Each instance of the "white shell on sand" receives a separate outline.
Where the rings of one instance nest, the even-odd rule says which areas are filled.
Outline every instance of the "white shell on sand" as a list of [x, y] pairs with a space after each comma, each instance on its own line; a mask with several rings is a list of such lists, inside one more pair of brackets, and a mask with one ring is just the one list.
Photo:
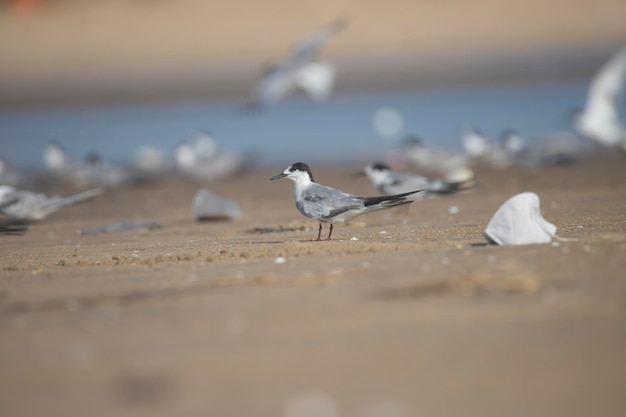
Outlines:
[[200, 189], [194, 197], [192, 207], [194, 219], [199, 221], [208, 220], [230, 220], [238, 218], [242, 215], [239, 205], [235, 201], [216, 195], [205, 189]]
[[556, 226], [546, 221], [542, 216], [540, 210], [540, 200], [536, 193], [529, 192], [525, 192], [516, 195], [507, 200], [496, 212], [490, 221], [485, 231], [485, 233], [490, 240], [500, 245], [520, 245], [544, 243], [549, 243], [555, 235], [557, 229]]

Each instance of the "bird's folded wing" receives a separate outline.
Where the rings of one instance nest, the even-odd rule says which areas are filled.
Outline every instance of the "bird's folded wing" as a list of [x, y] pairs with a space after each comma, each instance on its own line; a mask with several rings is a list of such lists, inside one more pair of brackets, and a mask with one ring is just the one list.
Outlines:
[[304, 191], [302, 198], [302, 209], [312, 217], [317, 218], [323, 218], [332, 217], [346, 211], [364, 207], [364, 201], [356, 196], [328, 187], [317, 185]]

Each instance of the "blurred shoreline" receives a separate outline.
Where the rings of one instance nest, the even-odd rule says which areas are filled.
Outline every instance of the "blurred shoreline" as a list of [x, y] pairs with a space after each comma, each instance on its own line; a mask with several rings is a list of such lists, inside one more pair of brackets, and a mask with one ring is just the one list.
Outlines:
[[[540, 49], [514, 50], [472, 50], [419, 53], [412, 55], [390, 55], [340, 57], [335, 60], [339, 73], [336, 91], [340, 93], [406, 89], [451, 88], [460, 86], [577, 80], [590, 78], [620, 45], [578, 47], [551, 47]], [[195, 66], [154, 68], [138, 66], [117, 71], [64, 73], [51, 76], [26, 77], [0, 86], [0, 109], [82, 105], [185, 100], [228, 100], [243, 101], [254, 81], [257, 62], [225, 63], [209, 66], [199, 63]]]
[[163, 0], [156, 2], [117, 0], [102, 2], [82, 0], [37, 1], [40, 8], [27, 13], [11, 13], [9, 8], [0, 10], [0, 53], [4, 60], [0, 68], [0, 108], [183, 99], [244, 99], [261, 66], [271, 59], [280, 59], [303, 37], [340, 16], [348, 19], [348, 27], [322, 50], [320, 58], [336, 63], [339, 68], [337, 91], [364, 91], [466, 84], [515, 82], [588, 77], [618, 48], [626, 43], [626, 5], [604, 0], [595, 2], [559, 0], [538, 4], [509, 1], [484, 0], [445, 2], [411, 2], [392, 0], [379, 4], [345, 0], [340, 2], [267, 0], [246, 5], [246, 9], [222, 0]]

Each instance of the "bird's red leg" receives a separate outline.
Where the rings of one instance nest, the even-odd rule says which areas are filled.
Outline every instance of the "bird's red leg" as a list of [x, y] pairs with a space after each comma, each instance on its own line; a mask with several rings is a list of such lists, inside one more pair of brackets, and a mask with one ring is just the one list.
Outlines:
[[330, 223], [330, 231], [328, 236], [326, 240], [329, 241], [331, 240], [331, 236], [333, 231], [333, 225], [334, 224]]
[[[321, 240], [322, 224], [320, 221], [319, 226], [318, 235], [316, 241], [320, 241]], [[332, 224], [331, 225], [332, 227]]]

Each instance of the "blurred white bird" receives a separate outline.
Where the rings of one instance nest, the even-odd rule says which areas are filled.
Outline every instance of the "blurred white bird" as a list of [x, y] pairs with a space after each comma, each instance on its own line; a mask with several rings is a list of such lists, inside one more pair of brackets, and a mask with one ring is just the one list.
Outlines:
[[82, 160], [78, 160], [71, 158], [61, 146], [55, 143], [51, 143], [44, 150], [43, 155], [44, 163], [51, 175], [52, 179], [62, 183], [69, 184], [77, 188], [83, 188], [88, 186], [103, 187], [115, 187], [129, 183], [132, 179], [128, 169], [122, 166], [107, 161], [102, 158], [95, 152], [91, 152]]
[[135, 151], [133, 156], [132, 171], [133, 179], [137, 182], [143, 183], [162, 179], [172, 172], [173, 168], [173, 160], [167, 157], [161, 149], [151, 145], [140, 145]]
[[373, 185], [381, 194], [388, 195], [394, 195], [416, 190], [424, 190], [424, 192], [415, 194], [406, 199], [420, 199], [429, 196], [440, 194], [447, 194], [454, 193], [457, 189], [456, 185], [447, 183], [441, 180], [428, 178], [424, 176], [415, 175], [410, 173], [395, 171], [385, 164], [380, 162], [367, 164], [363, 171], [371, 181]]
[[27, 220], [40, 220], [44, 218], [49, 214], [64, 206], [70, 205], [96, 196], [101, 193], [101, 189], [93, 189], [67, 197], [61, 197], [57, 196], [49, 197], [45, 195], [24, 190], [18, 190], [9, 186], [0, 186], [0, 212], [12, 219]]
[[111, 162], [104, 159], [96, 152], [91, 152], [85, 157], [86, 165], [89, 171], [90, 184], [91, 186], [108, 188], [116, 187], [129, 184], [134, 180], [128, 168]]
[[580, 134], [609, 148], [620, 148], [626, 151], [626, 129], [620, 121], [618, 106], [619, 100], [623, 99], [626, 88], [626, 46], [618, 52], [606, 63], [600, 69], [594, 76], [590, 83], [584, 110], [575, 118], [574, 127]]
[[346, 26], [346, 21], [342, 19], [337, 19], [331, 23], [307, 37], [297, 44], [290, 56], [280, 63], [272, 63], [264, 67], [261, 77], [254, 86], [247, 107], [253, 107], [273, 105], [286, 97], [293, 92], [299, 89], [303, 91], [313, 100], [320, 101], [328, 98], [334, 86], [336, 75], [336, 67], [330, 63], [316, 61], [320, 49], [333, 37]]
[[141, 145], [135, 150], [134, 159], [134, 168], [141, 173], [145, 173], [147, 175], [158, 175], [167, 170], [167, 162], [163, 151], [152, 145]]
[[404, 141], [403, 157], [408, 161], [408, 163], [421, 173], [425, 175], [440, 178], [447, 183], [456, 184], [461, 188], [471, 185], [475, 178], [473, 170], [469, 167], [469, 163], [465, 155], [458, 153], [449, 152], [441, 149], [426, 147], [420, 139], [412, 135]]
[[240, 170], [247, 160], [244, 156], [234, 153], [228, 153], [220, 152], [216, 142], [210, 134], [204, 131], [196, 131], [187, 140], [179, 144], [177, 148], [175, 157], [177, 166], [182, 174], [191, 179], [198, 181], [211, 180], [228, 176], [233, 174]]
[[501, 142], [493, 143], [482, 134], [478, 129], [469, 127], [461, 130], [461, 141], [466, 155], [469, 161], [474, 164], [481, 165], [485, 165], [497, 168], [503, 168], [511, 165], [512, 161], [506, 147]]
[[72, 159], [61, 146], [55, 143], [50, 143], [43, 151], [43, 158], [44, 164], [51, 175], [53, 180], [72, 185], [78, 188], [87, 186], [91, 184], [91, 175], [90, 170], [86, 164]]
[[542, 136], [531, 141], [529, 141], [517, 132], [511, 129], [507, 129], [500, 135], [500, 141], [508, 156], [512, 163], [528, 168], [534, 168], [544, 166], [569, 164], [584, 159], [591, 151], [589, 143], [569, 132], [558, 132]]

